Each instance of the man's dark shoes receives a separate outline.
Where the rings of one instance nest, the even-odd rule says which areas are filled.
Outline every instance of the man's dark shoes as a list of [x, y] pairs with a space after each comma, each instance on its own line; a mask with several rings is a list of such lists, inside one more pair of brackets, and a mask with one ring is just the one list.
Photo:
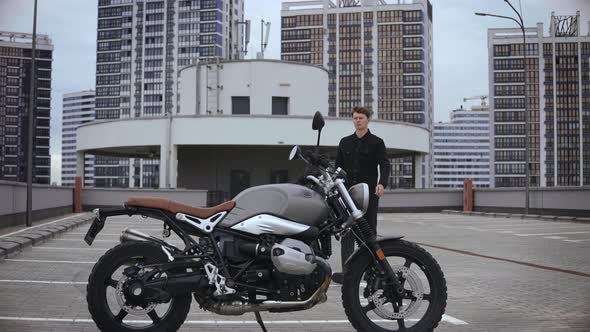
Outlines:
[[332, 274], [332, 281], [335, 283], [342, 285], [343, 283], [343, 273], [341, 272], [337, 272]]

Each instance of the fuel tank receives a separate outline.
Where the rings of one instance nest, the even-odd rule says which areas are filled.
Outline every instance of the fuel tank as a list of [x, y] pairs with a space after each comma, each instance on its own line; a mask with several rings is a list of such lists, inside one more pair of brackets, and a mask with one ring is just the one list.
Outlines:
[[223, 227], [231, 227], [236, 224], [253, 216], [264, 214], [270, 214], [302, 224], [310, 226], [316, 226], [328, 218], [329, 208], [323, 197], [316, 192], [306, 187], [294, 184], [273, 184], [253, 187], [245, 190], [239, 194], [233, 199], [236, 203], [235, 208], [230, 211], [220, 223]]

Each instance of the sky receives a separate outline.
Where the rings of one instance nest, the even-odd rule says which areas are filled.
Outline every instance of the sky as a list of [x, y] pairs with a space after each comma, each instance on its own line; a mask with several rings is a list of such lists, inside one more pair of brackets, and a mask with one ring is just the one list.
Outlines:
[[[496, 18], [475, 16], [475, 12], [485, 12], [512, 17], [513, 12], [503, 0], [431, 0], [433, 7], [433, 28], [434, 106], [435, 122], [448, 121], [450, 111], [457, 108], [478, 104], [479, 100], [464, 102], [462, 98], [488, 94], [487, 28], [516, 28], [515, 22]], [[62, 97], [63, 93], [94, 89], [95, 79], [97, 0], [38, 0], [37, 34], [49, 34], [54, 46], [52, 79], [51, 130], [52, 182], [60, 183], [61, 175], [61, 131]], [[557, 15], [575, 15], [578, 9], [581, 15], [581, 34], [587, 35], [590, 21], [590, 0], [510, 0], [517, 9], [521, 8], [526, 27], [534, 27], [538, 21], [544, 23], [544, 33], [548, 33], [550, 16], [552, 11]], [[247, 57], [254, 57], [260, 49], [260, 23], [262, 19], [271, 22], [271, 30], [265, 58], [280, 59], [280, 0], [245, 0], [245, 18], [252, 20], [251, 39]], [[0, 31], [8, 31], [32, 33], [33, 0], [0, 0]]]

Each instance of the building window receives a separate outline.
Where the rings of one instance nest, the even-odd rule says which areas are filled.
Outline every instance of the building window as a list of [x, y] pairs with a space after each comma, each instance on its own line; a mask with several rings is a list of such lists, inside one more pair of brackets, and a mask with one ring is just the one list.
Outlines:
[[288, 171], [286, 170], [272, 170], [270, 174], [270, 184], [287, 183], [288, 181]]
[[231, 197], [234, 197], [241, 192], [246, 189], [250, 187], [250, 172], [246, 170], [231, 170], [230, 175], [230, 191]]
[[242, 115], [243, 114], [250, 114], [250, 101], [249, 97], [239, 97], [233, 96], [232, 99], [232, 114]]
[[287, 97], [272, 97], [272, 114], [275, 115], [288, 115], [288, 110], [289, 98]]

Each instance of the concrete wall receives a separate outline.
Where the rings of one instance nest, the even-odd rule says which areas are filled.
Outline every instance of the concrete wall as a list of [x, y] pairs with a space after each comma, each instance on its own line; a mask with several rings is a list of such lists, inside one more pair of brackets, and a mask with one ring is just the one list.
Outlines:
[[[569, 215], [576, 216], [590, 216], [590, 186], [583, 187], [560, 187], [544, 188], [540, 189], [536, 188], [531, 188], [529, 195], [529, 214]], [[517, 213], [524, 213], [525, 199], [525, 192], [524, 188], [488, 188], [484, 189], [474, 189], [474, 211]]]
[[[32, 220], [37, 220], [65, 214], [72, 212], [73, 198], [73, 188], [33, 184], [32, 211]], [[7, 181], [0, 181], [0, 227], [12, 226], [25, 223], [26, 201], [26, 192], [27, 188], [26, 183], [22, 183]]]
[[117, 206], [123, 206], [126, 201], [129, 197], [154, 197], [173, 200], [196, 207], [206, 207], [207, 191], [203, 190], [184, 190], [180, 189], [176, 190], [154, 189], [130, 189], [108, 188], [83, 188], [82, 193], [83, 210], [89, 210], [96, 207]]
[[[462, 210], [463, 191], [459, 189], [411, 189], [409, 190], [387, 190], [384, 197], [380, 200], [380, 209], [384, 212], [433, 212], [449, 209]], [[139, 189], [97, 188], [83, 188], [82, 199], [84, 211], [95, 207], [114, 206], [122, 206], [128, 198], [132, 196], [165, 198], [181, 202], [192, 206], [203, 207], [207, 205], [207, 191], [203, 190], [182, 189], [168, 190]], [[585, 216], [590, 218], [590, 187], [530, 189], [530, 214]], [[267, 169], [261, 170], [242, 160], [244, 153], [240, 154], [228, 147], [217, 152], [232, 156], [233, 164], [218, 165], [218, 185], [220, 189], [229, 191], [229, 172], [234, 167], [251, 171], [251, 185], [268, 183], [270, 179], [269, 169], [286, 169], [289, 173], [289, 181], [294, 182], [301, 174], [302, 166], [301, 161], [289, 162], [286, 157], [287, 149], [276, 148], [270, 155], [264, 155], [254, 150], [250, 151], [268, 165]], [[36, 220], [71, 213], [73, 204], [73, 188], [40, 185], [33, 185], [33, 219]], [[513, 213], [524, 213], [524, 188], [491, 188], [474, 190], [474, 211], [483, 211]], [[24, 223], [26, 204], [26, 184], [6, 181], [0, 181], [0, 228]], [[214, 167], [211, 156], [199, 150], [203, 147], [187, 147], [191, 152], [184, 155], [192, 157], [181, 161], [179, 176], [187, 177], [187, 183], [205, 182], [213, 185], [216, 178], [202, 174], [213, 174], [210, 169]]]
[[462, 210], [463, 200], [463, 193], [462, 189], [413, 189], [403, 190], [386, 190], [384, 196], [380, 199], [379, 206], [380, 211], [387, 212], [436, 212], [448, 209]]
[[[397, 190], [387, 191], [380, 201], [380, 210], [388, 212], [431, 212], [446, 209], [463, 210], [463, 189], [412, 189], [410, 190]], [[529, 214], [576, 216], [590, 217], [590, 187], [586, 187], [535, 188], [530, 189]], [[525, 199], [525, 188], [481, 188], [474, 190], [474, 211], [489, 212], [518, 213], [524, 213]]]

